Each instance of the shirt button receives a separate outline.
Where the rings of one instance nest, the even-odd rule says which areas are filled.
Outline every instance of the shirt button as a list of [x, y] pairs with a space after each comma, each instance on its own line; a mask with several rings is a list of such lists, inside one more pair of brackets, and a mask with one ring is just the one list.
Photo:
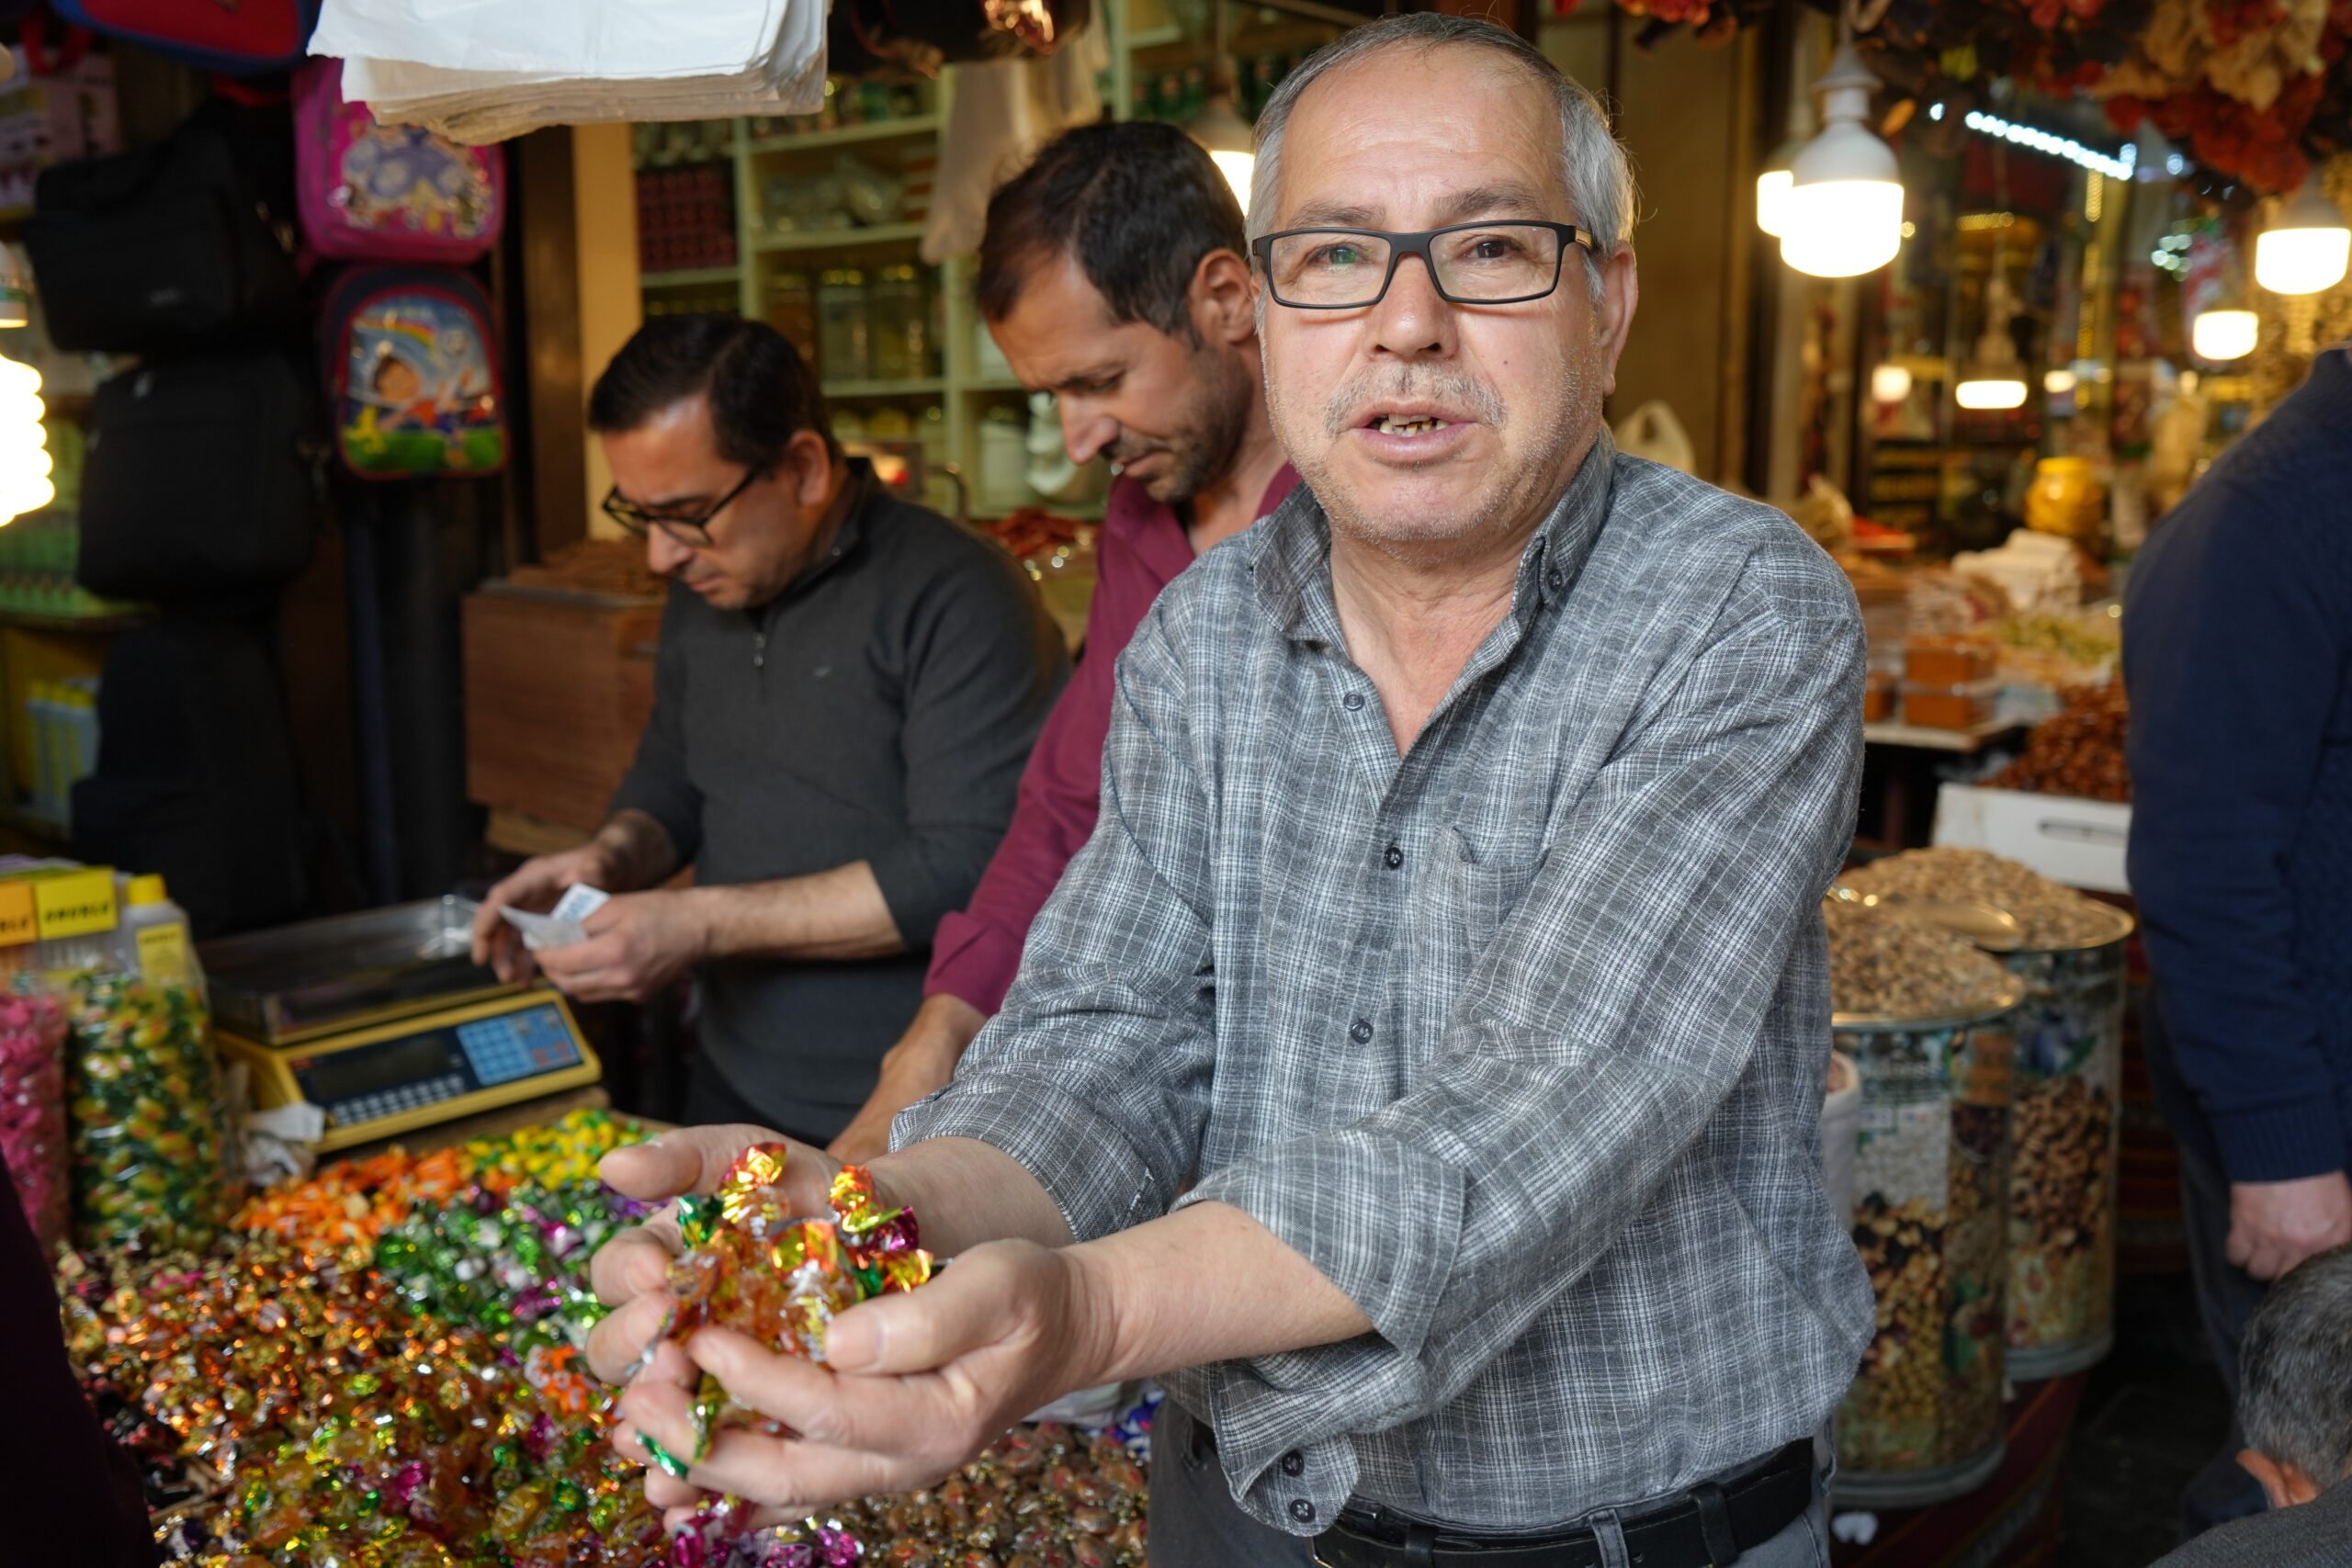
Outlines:
[[1342, 706], [1351, 711], [1361, 710], [1364, 705], [1364, 700], [1361, 693], [1350, 692], [1342, 697]]
[[1404, 862], [1404, 855], [1400, 847], [1393, 842], [1386, 847], [1384, 857], [1385, 863], [1391, 870], [1400, 868]]
[[1555, 566], [1549, 570], [1545, 579], [1546, 586], [1552, 592], [1556, 593], [1564, 590], [1566, 583], [1565, 574]]
[[1305, 1467], [1303, 1456], [1298, 1450], [1294, 1450], [1283, 1454], [1279, 1462], [1283, 1474], [1295, 1478], [1302, 1474]]
[[1291, 1500], [1288, 1510], [1292, 1517], [1301, 1523], [1312, 1523], [1317, 1513], [1315, 1506], [1306, 1498]]
[[1374, 1028], [1367, 1020], [1358, 1019], [1351, 1025], [1349, 1032], [1351, 1040], [1359, 1044], [1368, 1043], [1374, 1037]]

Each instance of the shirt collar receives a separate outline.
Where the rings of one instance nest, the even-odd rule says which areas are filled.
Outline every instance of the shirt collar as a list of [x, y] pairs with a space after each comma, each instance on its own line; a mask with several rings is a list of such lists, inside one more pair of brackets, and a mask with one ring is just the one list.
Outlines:
[[[1283, 635], [1295, 640], [1337, 642], [1342, 640], [1329, 586], [1330, 532], [1327, 515], [1308, 487], [1302, 483], [1261, 527], [1250, 545], [1257, 596], [1263, 610]], [[1567, 487], [1523, 548], [1516, 581], [1512, 614], [1523, 630], [1543, 608], [1567, 596], [1605, 525], [1613, 489], [1615, 446], [1604, 423]]]
[[790, 581], [774, 599], [748, 613], [760, 619], [779, 605], [800, 595], [855, 554], [863, 544], [871, 515], [880, 502], [888, 499], [887, 491], [866, 458], [854, 457], [846, 460], [844, 514], [828, 550]]

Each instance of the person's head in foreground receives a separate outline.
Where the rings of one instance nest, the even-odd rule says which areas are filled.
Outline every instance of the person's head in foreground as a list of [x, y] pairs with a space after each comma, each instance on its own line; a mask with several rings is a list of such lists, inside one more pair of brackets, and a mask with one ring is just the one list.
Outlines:
[[650, 569], [682, 583], [721, 610], [753, 610], [774, 599], [812, 563], [835, 515], [844, 483], [842, 461], [815, 372], [780, 333], [762, 322], [708, 314], [660, 318], [641, 327], [616, 354], [592, 389], [587, 423], [600, 437], [616, 482], [603, 504], [606, 514], [646, 541]]
[[1259, 369], [1241, 209], [1205, 150], [1173, 124], [1139, 121], [1081, 126], [1056, 139], [989, 200], [974, 293], [989, 331], [1023, 384], [1057, 396], [1069, 458], [1080, 465], [1100, 455], [1143, 486], [1162, 505], [1187, 502], [1233, 466], [1251, 421]]
[[2352, 1477], [2352, 1247], [2341, 1247], [2309, 1258], [2277, 1282], [2251, 1321], [2242, 1344], [2239, 1416], [2248, 1446], [2239, 1456], [2240, 1463], [2260, 1482], [2274, 1509], [2303, 1504]]
[[1523, 40], [1483, 20], [1422, 14], [1347, 35], [1287, 77], [1261, 117], [1250, 222], [1272, 417], [1282, 444], [1341, 536], [1380, 551], [1422, 559], [1479, 555], [1523, 532], [1559, 497], [1596, 435], [1636, 303], [1632, 174], [1596, 100]]

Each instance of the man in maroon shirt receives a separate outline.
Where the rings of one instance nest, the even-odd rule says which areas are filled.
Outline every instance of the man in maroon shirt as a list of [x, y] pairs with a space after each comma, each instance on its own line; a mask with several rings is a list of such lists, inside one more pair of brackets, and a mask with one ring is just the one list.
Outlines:
[[886, 1055], [876, 1089], [830, 1152], [853, 1162], [884, 1153], [895, 1113], [948, 1081], [962, 1054], [1005, 997], [1031, 922], [1094, 827], [1116, 659], [1160, 590], [1205, 550], [1271, 512], [1298, 482], [1275, 443], [1266, 412], [1242, 210], [1205, 151], [1170, 124], [1132, 122], [1080, 127], [1057, 139], [990, 200], [975, 293], [990, 332], [1024, 386], [1057, 394], [1070, 459], [1107, 457], [1116, 473], [1098, 545], [1098, 576], [1081, 660], [1046, 722], [1022, 779], [1014, 819], [967, 908], [939, 924], [923, 1003], [904, 1037]]

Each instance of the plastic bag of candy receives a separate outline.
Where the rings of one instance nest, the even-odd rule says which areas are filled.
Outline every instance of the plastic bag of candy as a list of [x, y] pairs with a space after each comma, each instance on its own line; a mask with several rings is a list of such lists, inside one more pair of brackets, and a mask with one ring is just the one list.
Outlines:
[[201, 1249], [210, 1241], [226, 1214], [228, 1191], [220, 1134], [221, 1118], [203, 994], [197, 986], [154, 983], [131, 973], [96, 972], [74, 976], [66, 989], [74, 1240], [83, 1248]]
[[0, 998], [0, 1155], [36, 1237], [46, 1254], [65, 1237], [70, 1213], [63, 1052], [66, 1032], [65, 1014], [54, 993], [31, 976], [18, 976]]

